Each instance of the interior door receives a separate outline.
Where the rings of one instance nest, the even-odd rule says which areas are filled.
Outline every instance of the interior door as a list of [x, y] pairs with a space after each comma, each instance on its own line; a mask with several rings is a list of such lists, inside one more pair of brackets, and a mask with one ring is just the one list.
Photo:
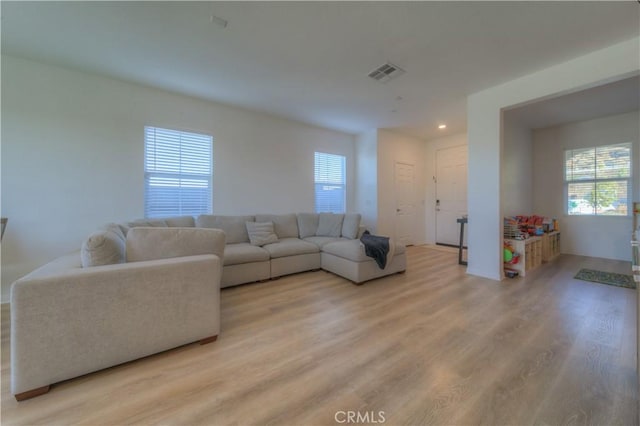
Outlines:
[[[436, 244], [459, 246], [459, 225], [456, 220], [467, 213], [467, 173], [468, 159], [466, 146], [460, 146], [442, 149], [436, 151]], [[464, 244], [466, 247], [466, 231]]]
[[410, 245], [414, 244], [413, 234], [415, 230], [416, 212], [416, 206], [414, 186], [415, 174], [413, 164], [396, 162], [395, 167], [395, 185], [394, 185], [396, 200], [396, 239], [400, 242], [406, 245]]

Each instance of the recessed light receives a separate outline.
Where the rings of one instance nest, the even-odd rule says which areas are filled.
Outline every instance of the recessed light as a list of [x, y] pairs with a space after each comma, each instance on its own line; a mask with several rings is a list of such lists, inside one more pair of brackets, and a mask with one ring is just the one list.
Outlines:
[[446, 124], [441, 124], [437, 126], [439, 127], [437, 128], [441, 129], [445, 129], [447, 127]]

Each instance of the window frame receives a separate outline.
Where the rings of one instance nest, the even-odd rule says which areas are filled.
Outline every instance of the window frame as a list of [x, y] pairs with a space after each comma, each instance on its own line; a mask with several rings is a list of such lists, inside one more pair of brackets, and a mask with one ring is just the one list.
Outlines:
[[[565, 216], [578, 217], [597, 217], [620, 218], [630, 217], [631, 213], [632, 197], [634, 180], [633, 159], [633, 142], [622, 142], [616, 143], [586, 147], [567, 148], [563, 150], [563, 194], [564, 204], [563, 213]], [[627, 192], [626, 198], [627, 214], [612, 214], [598, 213], [598, 208], [594, 205], [592, 213], [575, 213], [573, 214], [569, 212], [569, 188], [570, 184], [584, 183], [585, 184], [594, 184], [595, 189], [599, 183], [615, 182], [625, 181]], [[617, 146], [626, 146], [629, 150], [629, 175], [626, 177], [617, 177], [597, 178], [597, 172], [598, 150]], [[567, 153], [579, 150], [594, 150], [594, 178], [588, 179], [567, 179]]]
[[[144, 190], [143, 203], [144, 217], [150, 219], [186, 215], [211, 214], [213, 206], [213, 172], [214, 168], [213, 153], [213, 145], [215, 140], [213, 136], [205, 133], [154, 126], [144, 126], [143, 168], [144, 172]], [[178, 179], [178, 200], [179, 204], [174, 211], [163, 212], [160, 207], [153, 208], [153, 202], [149, 200], [150, 192], [150, 182], [151, 178], [162, 179]], [[149, 165], [155, 161], [148, 158], [151, 151], [156, 155], [159, 150], [157, 146], [158, 141], [157, 132], [164, 132], [169, 137], [179, 139], [176, 156], [172, 158], [171, 167], [178, 167], [178, 171], [157, 170], [164, 166], [156, 164], [150, 169]], [[185, 194], [187, 187], [183, 187], [183, 180], [194, 183], [198, 181], [207, 182], [203, 192], [206, 201], [196, 208], [181, 203], [185, 199], [180, 196]], [[206, 157], [198, 157], [198, 159], [204, 159], [207, 166], [203, 167], [196, 162], [184, 163], [185, 151], [190, 151], [192, 158], [195, 151], [197, 154], [204, 153]], [[207, 145], [205, 149], [196, 146], [194, 141], [199, 140]], [[187, 141], [192, 138], [192, 144], [183, 144], [183, 138]], [[185, 165], [189, 168], [196, 169], [191, 171], [182, 171]], [[150, 140], [149, 135], [153, 132], [154, 137]], [[177, 147], [172, 145], [174, 152]], [[164, 150], [170, 150], [166, 146]], [[197, 169], [203, 170], [198, 173]]]
[[[319, 151], [314, 151], [314, 166], [313, 170], [314, 176], [314, 213], [333, 213], [342, 214], [346, 213], [347, 207], [347, 175], [346, 156], [341, 154], [337, 154]], [[341, 187], [342, 192], [341, 209], [326, 209], [325, 206], [319, 206], [318, 201], [318, 185], [323, 185], [328, 186], [337, 186]], [[339, 168], [342, 179], [341, 181], [334, 181], [327, 179], [326, 181], [318, 180], [318, 162], [319, 156], [323, 156], [326, 161], [331, 158], [338, 159], [340, 162]], [[331, 170], [326, 170], [325, 174], [329, 174]]]

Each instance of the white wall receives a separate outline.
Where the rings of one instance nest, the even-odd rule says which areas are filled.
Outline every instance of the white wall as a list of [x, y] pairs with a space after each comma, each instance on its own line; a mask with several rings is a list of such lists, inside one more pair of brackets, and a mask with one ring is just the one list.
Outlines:
[[400, 162], [414, 165], [415, 179], [414, 193], [416, 205], [416, 213], [414, 244], [424, 244], [426, 240], [425, 220], [425, 167], [424, 160], [426, 153], [426, 143], [419, 139], [384, 130], [378, 130], [378, 215], [377, 232], [382, 235], [396, 237], [396, 203], [394, 187], [395, 183], [395, 162]]
[[534, 151], [534, 166], [533, 195], [535, 211], [543, 212], [559, 219], [561, 231], [561, 251], [565, 253], [631, 261], [629, 242], [632, 225], [632, 217], [588, 216], [568, 216], [565, 210], [563, 178], [564, 151], [568, 149], [588, 147], [628, 142], [634, 143], [632, 149], [634, 178], [633, 185], [634, 200], [640, 200], [639, 128], [640, 122], [639, 111], [606, 117], [533, 131]]
[[435, 181], [436, 173], [436, 154], [438, 150], [460, 146], [467, 146], [467, 133], [460, 133], [439, 138], [427, 140], [425, 148], [425, 225], [426, 234], [425, 239], [426, 244], [435, 244], [436, 240], [436, 211], [435, 213], [436, 187]]
[[313, 179], [314, 149], [347, 156], [347, 209], [354, 210], [354, 136], [263, 114], [188, 97], [90, 74], [42, 64], [12, 57], [2, 56], [2, 215], [10, 218], [2, 244], [2, 287], [4, 301], [11, 282], [33, 269], [64, 253], [78, 249], [85, 237], [103, 223], [135, 219], [143, 216], [143, 126], [150, 125], [201, 132], [215, 136], [213, 197], [214, 212], [220, 214], [312, 211], [314, 207]]
[[355, 146], [356, 158], [355, 211], [362, 213], [362, 223], [373, 233], [377, 233], [378, 207], [378, 201], [377, 192], [378, 178], [377, 129], [372, 129], [357, 136]]
[[501, 188], [502, 174], [501, 165], [501, 110], [545, 98], [569, 93], [636, 75], [640, 72], [640, 39], [636, 37], [609, 47], [482, 91], [469, 96], [468, 103], [469, 181], [469, 194], [468, 273], [498, 280], [502, 278], [502, 219]]
[[543, 211], [538, 211], [533, 208], [533, 157], [532, 130], [509, 118], [508, 112], [503, 115], [503, 140], [501, 165], [502, 169], [501, 186], [501, 199], [503, 215], [507, 216], [539, 214], [547, 214]]

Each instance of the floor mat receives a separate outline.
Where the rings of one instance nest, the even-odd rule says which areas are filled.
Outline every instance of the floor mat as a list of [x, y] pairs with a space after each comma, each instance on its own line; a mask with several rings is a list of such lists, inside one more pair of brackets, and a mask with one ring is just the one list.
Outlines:
[[573, 277], [576, 279], [621, 287], [635, 289], [636, 285], [631, 275], [601, 271], [589, 269], [582, 269]]

